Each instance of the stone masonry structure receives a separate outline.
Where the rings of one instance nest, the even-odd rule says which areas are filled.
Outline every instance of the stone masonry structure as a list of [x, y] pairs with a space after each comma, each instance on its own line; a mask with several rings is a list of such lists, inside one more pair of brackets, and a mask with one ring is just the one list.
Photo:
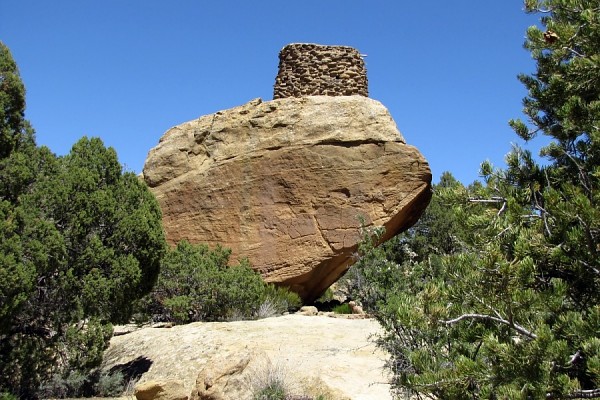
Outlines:
[[365, 65], [362, 56], [356, 49], [346, 46], [328, 46], [315, 44], [296, 43], [285, 46], [279, 53], [279, 69], [274, 88], [274, 99], [296, 97], [320, 95], [333, 96], [342, 96], [359, 95], [368, 97], [368, 84]]

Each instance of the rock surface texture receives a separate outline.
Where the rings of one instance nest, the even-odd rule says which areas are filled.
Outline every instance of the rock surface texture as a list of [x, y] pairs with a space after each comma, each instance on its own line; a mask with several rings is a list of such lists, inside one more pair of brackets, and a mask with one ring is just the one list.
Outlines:
[[166, 381], [148, 381], [136, 386], [134, 394], [137, 400], [186, 400], [189, 398], [189, 394], [181, 381], [164, 380]]
[[[253, 391], [274, 374], [282, 379], [292, 394], [316, 397], [320, 394], [331, 400], [391, 400], [389, 377], [384, 368], [386, 355], [374, 345], [371, 336], [382, 333], [378, 323], [371, 319], [348, 319], [296, 314], [253, 321], [206, 323], [199, 322], [170, 328], [144, 328], [113, 337], [104, 356], [103, 370], [119, 370], [124, 366], [131, 366], [141, 359], [147, 362], [137, 386], [149, 391], [156, 387], [155, 382], [176, 381], [183, 383], [184, 393], [194, 400], [251, 400]], [[183, 393], [178, 387], [175, 393]]]
[[246, 257], [266, 281], [288, 286], [306, 300], [315, 299], [350, 268], [359, 238], [360, 217], [369, 225], [374, 224], [386, 227], [385, 240], [406, 229], [416, 222], [429, 202], [431, 175], [428, 163], [416, 148], [406, 144], [389, 113], [380, 102], [361, 96], [311, 96], [296, 98], [284, 98], [266, 102], [256, 99], [242, 106], [208, 115], [175, 127], [166, 132], [147, 157], [143, 175], [161, 205], [167, 239], [172, 244], [184, 239], [194, 243], [219, 244], [232, 249], [234, 258]]

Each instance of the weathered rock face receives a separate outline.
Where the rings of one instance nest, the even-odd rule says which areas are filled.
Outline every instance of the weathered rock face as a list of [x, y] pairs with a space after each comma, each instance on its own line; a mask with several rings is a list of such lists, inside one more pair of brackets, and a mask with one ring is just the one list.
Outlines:
[[161, 139], [159, 145], [150, 151], [144, 169], [144, 178], [161, 205], [167, 238], [171, 244], [186, 239], [194, 243], [220, 244], [232, 249], [234, 258], [248, 257], [252, 265], [267, 281], [289, 286], [307, 300], [316, 298], [345, 272], [351, 263], [359, 238], [360, 217], [368, 224], [383, 225], [386, 229], [385, 240], [414, 224], [429, 202], [431, 173], [427, 162], [415, 147], [406, 145], [388, 111], [377, 101], [361, 96], [345, 96], [339, 97], [311, 96], [298, 98], [284, 98], [266, 102], [256, 99], [242, 106], [208, 115], [172, 128]]
[[185, 387], [181, 381], [166, 380], [164, 381], [148, 381], [136, 386], [135, 391], [135, 396], [137, 400], [188, 400], [188, 394]]
[[[320, 394], [331, 400], [391, 400], [388, 371], [383, 367], [388, 356], [374, 344], [371, 336], [382, 334], [380, 325], [374, 319], [352, 319], [292, 314], [286, 316], [250, 321], [207, 323], [200, 322], [168, 328], [135, 328], [128, 333], [113, 337], [103, 359], [102, 371], [122, 371], [128, 380], [139, 378], [138, 387], [154, 388], [156, 382], [175, 381], [183, 382], [184, 393], [190, 396], [190, 400], [251, 400], [253, 389], [262, 386], [272, 366], [277, 367], [283, 380], [295, 395], [305, 394], [314, 399]], [[145, 368], [134, 367], [141, 359], [145, 364]], [[141, 372], [132, 376], [131, 371]]]

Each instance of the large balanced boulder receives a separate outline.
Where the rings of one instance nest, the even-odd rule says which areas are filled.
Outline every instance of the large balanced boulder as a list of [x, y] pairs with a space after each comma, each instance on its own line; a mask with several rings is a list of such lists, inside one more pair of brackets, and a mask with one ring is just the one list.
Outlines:
[[204, 116], [170, 129], [150, 152], [142, 174], [161, 205], [167, 240], [173, 244], [183, 239], [196, 243], [219, 244], [232, 249], [234, 258], [246, 257], [266, 281], [288, 286], [306, 300], [314, 299], [346, 272], [354, 259], [361, 223], [385, 226], [384, 241], [415, 223], [429, 203], [431, 175], [428, 163], [416, 148], [406, 144], [386, 108], [375, 100], [361, 96], [310, 96], [297, 98], [284, 98], [266, 102], [256, 99], [242, 106]]

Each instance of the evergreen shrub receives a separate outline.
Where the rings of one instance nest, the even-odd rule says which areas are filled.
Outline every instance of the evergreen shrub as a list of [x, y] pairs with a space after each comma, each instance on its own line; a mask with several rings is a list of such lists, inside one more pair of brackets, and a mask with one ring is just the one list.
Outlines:
[[243, 259], [236, 265], [228, 266], [231, 250], [218, 246], [211, 250], [207, 244], [193, 245], [186, 241], [182, 241], [163, 258], [157, 283], [151, 294], [143, 303], [146, 314], [150, 314], [154, 320], [171, 321], [182, 324], [197, 321], [225, 321], [235, 319], [250, 319], [258, 315], [262, 305], [261, 314], [280, 314], [290, 309], [299, 307], [301, 303], [299, 296], [285, 288], [277, 287], [271, 284], [265, 284], [260, 274], [252, 270], [248, 261]]

